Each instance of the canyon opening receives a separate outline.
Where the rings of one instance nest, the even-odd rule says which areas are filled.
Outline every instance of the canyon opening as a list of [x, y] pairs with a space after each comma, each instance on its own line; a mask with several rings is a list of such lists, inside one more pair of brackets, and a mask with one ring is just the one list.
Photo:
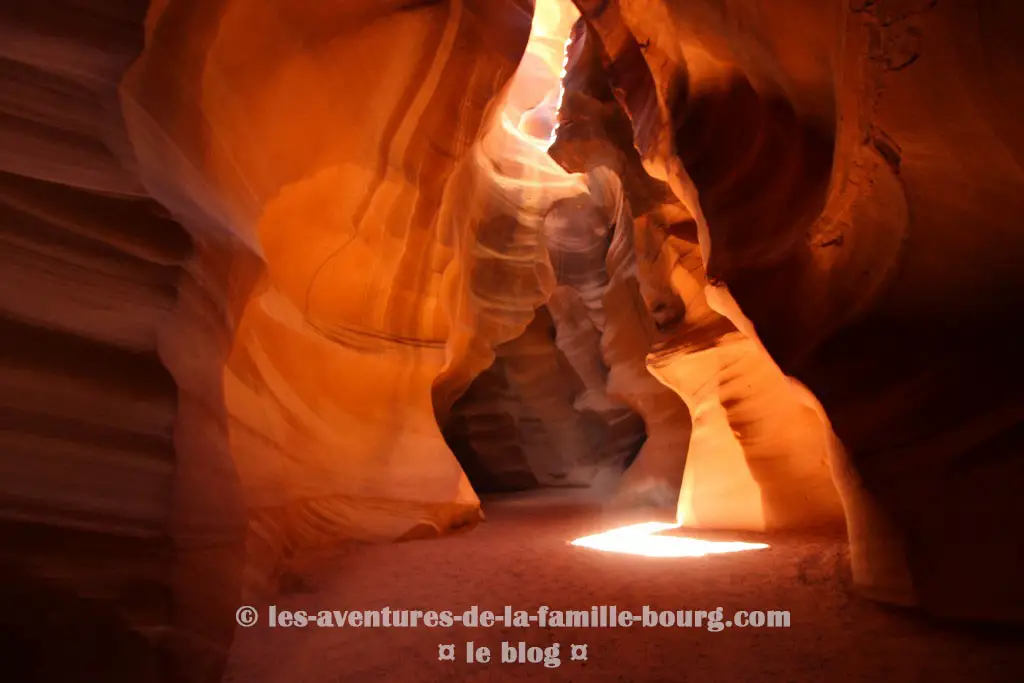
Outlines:
[[7, 677], [25, 683], [325, 683], [548, 680], [655, 683], [670, 681], [1018, 683], [1024, 679], [1024, 357], [1024, 45], [1024, 5], [1008, 0], [15, 0], [0, 3], [0, 643]]

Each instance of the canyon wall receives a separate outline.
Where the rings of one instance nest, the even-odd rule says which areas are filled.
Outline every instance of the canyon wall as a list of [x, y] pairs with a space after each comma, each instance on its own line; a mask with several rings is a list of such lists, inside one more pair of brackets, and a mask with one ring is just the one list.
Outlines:
[[[683, 403], [648, 373], [643, 360], [651, 345], [641, 304], [615, 293], [622, 291], [611, 284], [615, 271], [608, 264], [623, 204], [619, 179], [592, 159], [573, 174], [555, 164], [547, 151], [555, 138], [555, 125], [562, 99], [566, 40], [578, 13], [568, 0], [537, 2], [532, 35], [506, 98], [502, 116], [502, 144], [498, 149], [488, 144], [498, 129], [485, 137], [484, 145], [493, 164], [491, 176], [500, 186], [515, 190], [514, 201], [520, 216], [533, 214], [532, 206], [542, 209], [540, 229], [529, 239], [542, 245], [541, 261], [550, 265], [553, 278], [545, 291], [543, 304], [524, 333], [496, 347], [496, 358], [451, 408], [441, 399], [436, 411], [448, 441], [479, 491], [503, 491], [544, 486], [589, 488], [613, 504], [675, 507], [689, 436], [689, 416]], [[480, 245], [491, 245], [492, 255], [507, 251], [505, 244], [492, 244], [502, 233], [494, 227], [481, 234]], [[489, 295], [505, 306], [501, 293], [494, 291]], [[616, 259], [632, 264], [625, 252]]]
[[[1024, 542], [1024, 510], [1015, 489], [1024, 469], [1020, 424], [1024, 367], [1014, 344], [1022, 313], [1019, 260], [1024, 255], [1020, 115], [1021, 50], [1011, 35], [1024, 17], [1017, 3], [906, 1], [848, 2], [673, 2], [654, 0], [578, 1], [589, 35], [600, 42], [601, 70], [630, 120], [633, 137], [646, 171], [666, 184], [691, 217], [707, 282], [705, 300], [795, 379], [789, 400], [825, 414], [839, 440], [827, 447], [846, 512], [855, 580], [868, 595], [954, 617], [1020, 619], [1024, 614], [1024, 593], [1014, 573]], [[651, 356], [652, 369], [674, 386], [672, 346]]]
[[[293, 4], [228, 2], [96, 2], [81, 6], [56, 1], [3, 10], [2, 205], [5, 219], [3, 297], [5, 420], [0, 516], [4, 531], [3, 589], [31, 620], [7, 624], [31, 681], [93, 674], [112, 680], [218, 680], [240, 603], [273, 593], [283, 561], [296, 552], [345, 539], [385, 540], [435, 534], [476, 523], [480, 503], [443, 439], [435, 417], [435, 396], [457, 395], [492, 360], [493, 347], [522, 333], [554, 283], [537, 235], [547, 196], [496, 180], [491, 159], [510, 144], [495, 124], [502, 89], [518, 65], [530, 30], [531, 8], [515, 2]], [[417, 51], [380, 49], [396, 42], [424, 46]]]
[[[189, 272], [197, 256], [190, 236], [145, 189], [137, 174], [117, 95], [122, 75], [142, 49], [147, 2], [66, 3], [54, 1], [0, 7], [0, 207], [3, 261], [0, 309], [3, 421], [0, 454], [0, 600], [4, 605], [0, 628], [10, 675], [24, 680], [99, 679], [114, 681], [161, 680], [168, 650], [176, 652], [174, 676], [217, 676], [233, 629], [230, 616], [238, 602], [244, 552], [245, 515], [234, 467], [222, 440], [223, 403], [204, 405], [183, 396], [168, 369], [186, 341], [198, 365], [212, 358], [206, 377], [196, 372], [195, 390], [208, 397], [220, 391], [218, 354], [231, 340]], [[180, 425], [188, 419], [208, 436], [201, 451], [183, 446]], [[177, 344], [169, 344], [168, 330], [174, 328]]]
[[[619, 204], [613, 221], [615, 236], [609, 271], [616, 274], [618, 306], [605, 312], [610, 324], [642, 333], [629, 346], [632, 358], [631, 387], [641, 387], [660, 407], [648, 409], [662, 416], [658, 421], [645, 414], [649, 431], [656, 422], [680, 429], [687, 422], [685, 470], [677, 469], [670, 480], [682, 482], [678, 502], [678, 521], [693, 527], [765, 530], [842, 525], [843, 513], [828, 467], [829, 430], [815, 410], [790, 389], [790, 383], [756, 341], [710, 307], [704, 295], [705, 279], [694, 218], [665, 183], [650, 176], [635, 148], [634, 131], [624, 104], [633, 93], [613, 90], [617, 85], [606, 68], [601, 36], [582, 23], [576, 26], [570, 47], [558, 132], [550, 153], [570, 170], [598, 169], [616, 179], [611, 194]], [[680, 450], [673, 445], [657, 458], [664, 473], [684, 465], [668, 453]], [[643, 73], [625, 59], [612, 68]], [[635, 473], [627, 472], [625, 489]]]
[[1024, 138], [1018, 125], [1023, 64], [1015, 33], [1024, 12], [1008, 0], [737, 1], [582, 0], [560, 89], [561, 39], [574, 13], [537, 14], [544, 38], [527, 43], [534, 15], [526, 0], [292, 2], [227, 0], [41, 0], [0, 8], [0, 356], [4, 428], [0, 433], [0, 594], [7, 605], [0, 626], [30, 681], [94, 675], [105, 680], [219, 680], [238, 604], [272, 595], [290, 557], [344, 540], [391, 541], [466, 529], [481, 520], [480, 502], [466, 475], [495, 489], [605, 484], [614, 503], [677, 505], [681, 522], [694, 526], [775, 530], [847, 522], [855, 582], [870, 596], [958, 618], [1021, 619], [1024, 599], [1015, 571], [1024, 542], [1019, 482], [1024, 364], [1017, 356]]

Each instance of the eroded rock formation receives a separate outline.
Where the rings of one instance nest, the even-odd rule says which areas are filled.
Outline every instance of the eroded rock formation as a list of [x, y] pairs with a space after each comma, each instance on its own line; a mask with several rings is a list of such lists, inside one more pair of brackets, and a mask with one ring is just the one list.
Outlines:
[[[1022, 310], [1016, 267], [1024, 247], [1017, 225], [1022, 214], [1021, 134], [1011, 112], [1019, 112], [1020, 56], [1007, 27], [1021, 25], [1021, 9], [1013, 3], [931, 2], [730, 3], [615, 0], [579, 3], [590, 34], [600, 41], [604, 72], [631, 121], [635, 143], [650, 174], [666, 182], [694, 220], [709, 282], [707, 301], [819, 399], [843, 447], [835, 450], [833, 469], [846, 508], [856, 581], [871, 595], [951, 616], [1021, 618], [1024, 596], [1013, 572], [1024, 536], [1024, 515], [1015, 488], [1024, 467], [1019, 451], [1022, 364], [1011, 349]], [[815, 406], [810, 393], [794, 386], [799, 401]]]
[[[188, 678], [216, 681], [243, 593], [265, 593], [283, 558], [303, 548], [347, 538], [387, 540], [449, 529], [477, 521], [480, 503], [441, 436], [434, 412], [434, 388], [461, 388], [490, 361], [491, 348], [523, 331], [552, 281], [536, 236], [547, 198], [501, 184], [490, 172], [494, 149], [507, 145], [496, 122], [500, 89], [516, 69], [529, 33], [531, 13], [518, 3], [347, 3], [328, 6], [192, 1], [66, 7], [57, 2], [4, 10], [5, 92], [3, 194], [14, 269], [5, 271], [4, 322], [11, 446], [3, 457], [4, 570], [32, 614], [41, 602], [57, 604], [79, 624], [126, 621], [125, 640], [150, 644], [139, 667], [123, 666], [131, 680], [159, 675], [166, 649]], [[47, 633], [27, 626], [26, 650], [45, 647]], [[380, 50], [393, 39], [426, 46], [420, 52]], [[36, 652], [46, 666], [94, 669], [73, 658], [61, 664]], [[101, 571], [101, 558], [122, 568]], [[31, 579], [42, 593], [22, 590]]]
[[[183, 653], [176, 674], [212, 675], [219, 671], [242, 571], [245, 520], [232, 463], [215, 443], [216, 429], [202, 452], [186, 447], [178, 426], [192, 419], [194, 434], [217, 422], [217, 402], [202, 410], [182, 395], [168, 370], [171, 357], [211, 360], [209, 376], [195, 375], [198, 391], [219, 392], [221, 367], [215, 355], [228, 344], [222, 324], [190, 306], [197, 288], [187, 273], [196, 253], [187, 232], [146, 192], [130, 163], [131, 151], [117, 96], [122, 75], [142, 47], [146, 2], [43, 3], [5, 5], [0, 10], [0, 215], [3, 223], [2, 360], [3, 431], [0, 453], [0, 575], [1, 629], [11, 657], [11, 674], [30, 680], [52, 680], [89, 674], [109, 680], [154, 680], [162, 673], [167, 647]], [[167, 329], [180, 326], [175, 337], [188, 348], [168, 346]]]
[[561, 90], [562, 34], [576, 15], [563, 3], [546, 15], [520, 0], [289, 2], [282, 0], [39, 0], [0, 8], [0, 358], [4, 427], [0, 434], [0, 597], [18, 607], [0, 618], [39, 681], [92, 672], [106, 680], [162, 680], [218, 681], [239, 603], [271, 593], [289, 556], [340, 540], [396, 540], [462, 529], [480, 520], [480, 503], [466, 475], [504, 487], [611, 483], [617, 503], [678, 504], [681, 521], [700, 526], [771, 529], [835, 522], [846, 512], [855, 581], [873, 597], [956, 617], [1021, 619], [1024, 599], [1015, 571], [1024, 542], [1019, 498], [1023, 362], [1017, 358], [1024, 193], [1019, 6], [1007, 0], [744, 1], [582, 0]]
[[[612, 317], [620, 325], [624, 315], [633, 327], [647, 331], [647, 338], [636, 348], [638, 364], [634, 382], [649, 383], [652, 375], [680, 396], [694, 418], [679, 504], [679, 520], [693, 526], [763, 530], [836, 524], [843, 516], [825, 458], [830, 434], [815, 410], [790, 390], [789, 382], [758, 344], [709, 307], [703, 291], [706, 284], [693, 217], [665, 185], [647, 175], [633, 146], [630, 124], [613, 93], [601, 60], [602, 45], [579, 24], [576, 29], [567, 66], [566, 95], [560, 114], [560, 129], [551, 153], [573, 170], [598, 164], [620, 181], [612, 194], [620, 203], [616, 220], [619, 267], [631, 270], [640, 308], [638, 317], [623, 311]], [[677, 412], [668, 422], [679, 425], [686, 422]]]
[[[567, 173], [548, 156], [562, 94], [561, 81], [565, 40], [578, 13], [566, 2], [539, 3], [533, 33], [505, 104], [500, 148], [484, 144], [494, 164], [494, 182], [517, 192], [515, 202], [521, 207], [529, 196], [538, 197], [542, 228], [537, 235], [543, 249], [543, 260], [552, 264], [553, 280], [542, 306], [523, 334], [497, 347], [495, 360], [460, 398], [449, 416], [441, 405], [439, 415], [449, 441], [474, 482], [486, 490], [505, 490], [537, 486], [589, 486], [601, 489], [621, 503], [675, 505], [689, 435], [686, 408], [647, 373], [642, 361], [649, 348], [641, 319], [625, 307], [606, 314], [611, 269], [606, 266], [621, 202], [620, 183], [603, 168], [585, 173]], [[651, 413], [650, 396], [662, 394], [660, 414]], [[619, 480], [622, 470], [636, 459], [624, 479]]]

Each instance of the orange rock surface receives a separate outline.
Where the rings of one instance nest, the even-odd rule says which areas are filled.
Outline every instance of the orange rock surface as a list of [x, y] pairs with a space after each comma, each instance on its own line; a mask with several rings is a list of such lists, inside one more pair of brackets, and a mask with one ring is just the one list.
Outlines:
[[657, 0], [579, 1], [611, 91], [630, 118], [632, 135], [647, 172], [666, 183], [694, 220], [707, 280], [706, 301], [796, 380], [793, 400], [826, 415], [840, 441], [829, 449], [849, 528], [855, 580], [870, 595], [956, 617], [1019, 619], [1024, 612], [1024, 594], [1012, 573], [1024, 534], [1024, 514], [1013, 484], [1024, 472], [1020, 451], [1021, 364], [1011, 348], [1022, 310], [1017, 264], [1024, 249], [1017, 225], [1023, 212], [1019, 112], [1020, 51], [1010, 33], [1024, 19], [1017, 4], [891, 0], [872, 2], [664, 2]]
[[[48, 681], [92, 671], [102, 680], [219, 680], [239, 604], [272, 596], [295, 557], [345, 541], [396, 541], [469, 529], [483, 518], [478, 492], [546, 486], [588, 486], [614, 505], [675, 507], [684, 525], [764, 531], [847, 524], [854, 580], [869, 596], [961, 619], [1021, 620], [1024, 598], [1016, 570], [1024, 542], [1020, 496], [1024, 365], [1019, 356], [1024, 201], [1021, 7], [1009, 0], [821, 0], [574, 0], [343, 0], [39, 0], [0, 6], [0, 529], [0, 599], [13, 605], [0, 619]], [[67, 642], [67, 657], [50, 656], [54, 641]]]

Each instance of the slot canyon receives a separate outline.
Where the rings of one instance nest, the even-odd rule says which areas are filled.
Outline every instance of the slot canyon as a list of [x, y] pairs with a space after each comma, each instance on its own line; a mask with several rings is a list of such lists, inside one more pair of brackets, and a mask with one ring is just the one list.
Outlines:
[[[20, 683], [290, 683], [483, 681], [1020, 683], [1024, 678], [1024, 5], [1016, 0], [0, 0], [0, 646], [7, 678]], [[374, 610], [502, 610], [695, 610], [787, 615], [785, 627], [529, 625], [296, 625], [295, 612], [362, 615]], [[545, 660], [505, 661], [504, 642], [545, 651]]]

